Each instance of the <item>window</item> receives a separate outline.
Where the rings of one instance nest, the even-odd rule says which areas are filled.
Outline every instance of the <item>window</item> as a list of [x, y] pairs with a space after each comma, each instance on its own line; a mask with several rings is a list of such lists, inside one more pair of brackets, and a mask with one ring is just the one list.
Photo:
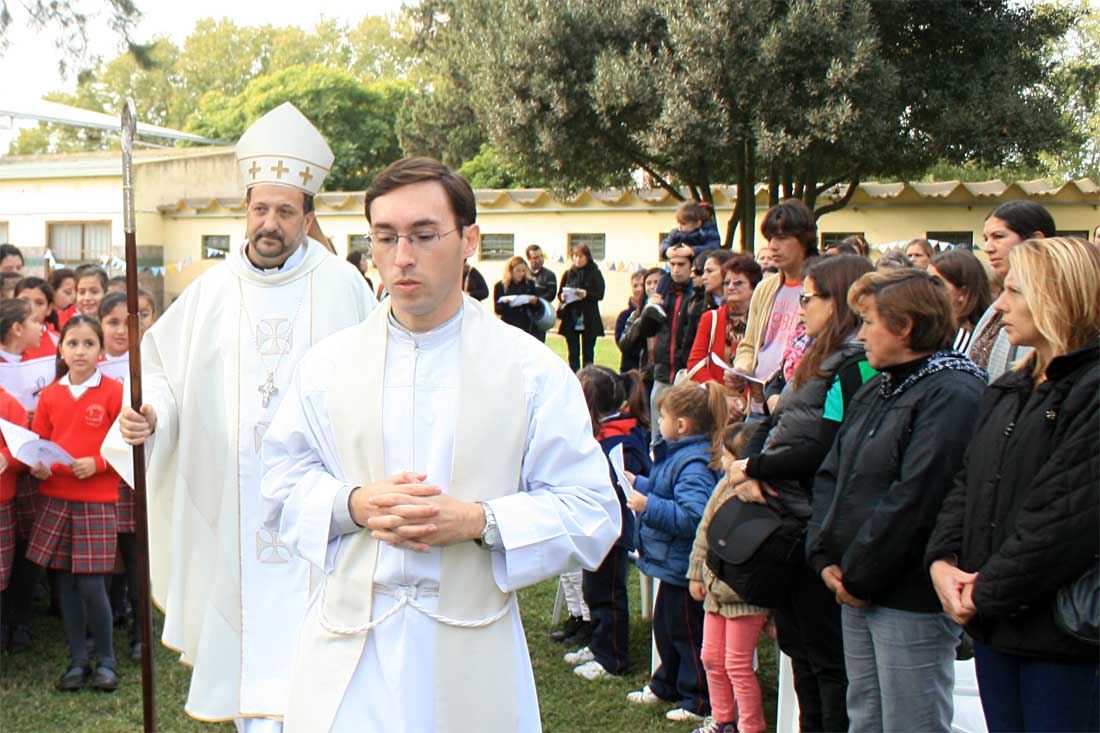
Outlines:
[[359, 251], [363, 251], [369, 254], [371, 251], [371, 247], [368, 234], [353, 234], [348, 236], [348, 253]]
[[973, 248], [973, 231], [927, 231], [926, 238], [931, 242], [943, 242], [954, 246], [951, 248], [969, 249]]
[[230, 249], [230, 235], [202, 235], [202, 259], [209, 259], [224, 258], [228, 253]]
[[9, 230], [7, 222], [0, 222], [0, 244], [9, 243]]
[[506, 260], [510, 258], [514, 255], [514, 234], [483, 234], [481, 240], [479, 258], [481, 260]]
[[92, 261], [111, 255], [110, 236], [110, 221], [102, 222], [79, 222], [47, 223], [47, 239], [54, 258], [67, 264]]
[[852, 236], [864, 236], [864, 232], [823, 232], [821, 235], [821, 243], [820, 248], [823, 252], [831, 246], [838, 244], [845, 239]]
[[[1062, 230], [1056, 232], [1055, 236], [1060, 237], [1065, 237], [1082, 239], [1086, 241], [1090, 240], [1089, 232], [1084, 230]], [[2, 234], [2, 229], [0, 229], [0, 234]], [[0, 224], [0, 228], [4, 225]], [[0, 239], [4, 239], [1, 235]]]
[[587, 245], [592, 254], [592, 259], [597, 262], [606, 258], [606, 235], [602, 233], [570, 233], [568, 236], [568, 249], [570, 257], [575, 246], [581, 244]]

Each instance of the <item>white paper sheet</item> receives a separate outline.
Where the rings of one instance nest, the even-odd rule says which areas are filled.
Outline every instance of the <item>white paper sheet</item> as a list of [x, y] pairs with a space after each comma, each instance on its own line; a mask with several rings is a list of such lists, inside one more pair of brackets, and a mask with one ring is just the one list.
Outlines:
[[124, 384], [129, 372], [129, 361], [128, 354], [125, 354], [117, 357], [109, 357], [104, 361], [97, 364], [97, 367], [104, 376], [115, 380]]
[[630, 496], [634, 491], [632, 483], [626, 474], [624, 462], [623, 448], [621, 444], [618, 444], [609, 452], [609, 460], [621, 491], [625, 500], [629, 501]]
[[36, 433], [8, 421], [0, 419], [0, 430], [9, 449], [13, 456], [22, 463], [31, 467], [41, 463], [48, 467], [54, 464], [71, 465], [75, 459], [55, 443], [40, 438]]
[[720, 357], [716, 354], [712, 352], [710, 356], [713, 362], [727, 372], [733, 374], [746, 380], [751, 383], [759, 384], [763, 386], [767, 381], [735, 369], [728, 364]]
[[580, 289], [571, 287], [562, 287], [560, 299], [563, 306], [583, 299], [580, 293]]
[[27, 410], [35, 410], [39, 395], [43, 389], [55, 380], [56, 372], [56, 361], [54, 357], [43, 357], [23, 362], [0, 362], [0, 385], [16, 399]]

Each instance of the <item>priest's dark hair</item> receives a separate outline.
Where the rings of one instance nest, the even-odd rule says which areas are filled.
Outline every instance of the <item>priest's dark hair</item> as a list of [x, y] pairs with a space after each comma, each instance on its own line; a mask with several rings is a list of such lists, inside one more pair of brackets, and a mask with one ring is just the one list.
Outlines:
[[388, 166], [373, 180], [365, 195], [365, 214], [367, 221], [371, 223], [371, 205], [374, 200], [399, 188], [422, 182], [437, 181], [442, 185], [454, 214], [458, 226], [464, 228], [473, 224], [476, 220], [476, 200], [472, 189], [464, 177], [434, 159], [426, 157], [412, 157], [398, 160]]
[[[307, 214], [314, 211], [315, 205], [314, 196], [303, 191], [300, 192], [303, 194], [303, 214]], [[251, 186], [246, 191], [245, 201], [246, 205], [250, 203], [251, 193]]]
[[82, 314], [78, 314], [70, 318], [63, 328], [58, 341], [58, 353], [56, 359], [56, 370], [55, 381], [60, 379], [67, 374], [69, 370], [68, 366], [64, 361], [61, 355], [61, 348], [69, 331], [78, 326], [83, 325], [90, 327], [97, 336], [99, 341], [101, 352], [104, 346], [104, 337], [101, 325], [99, 320], [93, 317]]

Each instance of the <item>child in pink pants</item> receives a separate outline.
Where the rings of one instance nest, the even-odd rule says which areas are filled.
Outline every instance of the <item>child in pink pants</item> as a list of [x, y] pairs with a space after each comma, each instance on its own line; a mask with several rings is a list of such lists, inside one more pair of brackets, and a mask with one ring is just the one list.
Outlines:
[[[723, 475], [709, 500], [698, 528], [691, 555], [688, 576], [690, 582], [689, 591], [692, 597], [703, 602], [705, 612], [702, 643], [701, 659], [707, 678], [712, 715], [695, 733], [759, 733], [766, 730], [760, 687], [752, 665], [758, 638], [767, 621], [768, 609], [744, 603], [733, 589], [716, 577], [706, 564], [707, 546], [706, 533], [713, 515], [728, 500], [738, 500], [733, 493], [733, 488]], [[723, 434], [722, 469], [727, 472], [744, 442], [742, 424], [728, 426]]]

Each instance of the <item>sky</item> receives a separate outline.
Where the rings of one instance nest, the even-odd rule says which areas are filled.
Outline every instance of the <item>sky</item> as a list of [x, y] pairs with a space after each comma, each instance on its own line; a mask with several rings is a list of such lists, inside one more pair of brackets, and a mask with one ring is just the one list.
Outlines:
[[[131, 35], [136, 41], [143, 42], [162, 34], [180, 46], [199, 19], [228, 17], [240, 25], [294, 25], [311, 30], [322, 17], [353, 23], [368, 15], [382, 15], [399, 12], [403, 0], [318, 0], [314, 2], [279, 3], [278, 11], [273, 10], [272, 0], [186, 0], [182, 2], [167, 2], [163, 0], [136, 0], [144, 16]], [[8, 3], [13, 15], [13, 23], [8, 33], [12, 45], [0, 57], [0, 97], [5, 103], [18, 104], [22, 101], [36, 100], [49, 91], [72, 91], [76, 85], [75, 72], [63, 79], [58, 71], [59, 52], [45, 32], [34, 34], [21, 32], [22, 9], [18, 3]], [[99, 17], [90, 24], [90, 51], [108, 61], [125, 50], [118, 36], [108, 29], [106, 17]], [[8, 143], [18, 132], [9, 128], [10, 120], [0, 116], [0, 154], [7, 150]], [[86, 1], [77, 4], [82, 10], [91, 11], [104, 3]], [[15, 121], [16, 125], [34, 123]]]

